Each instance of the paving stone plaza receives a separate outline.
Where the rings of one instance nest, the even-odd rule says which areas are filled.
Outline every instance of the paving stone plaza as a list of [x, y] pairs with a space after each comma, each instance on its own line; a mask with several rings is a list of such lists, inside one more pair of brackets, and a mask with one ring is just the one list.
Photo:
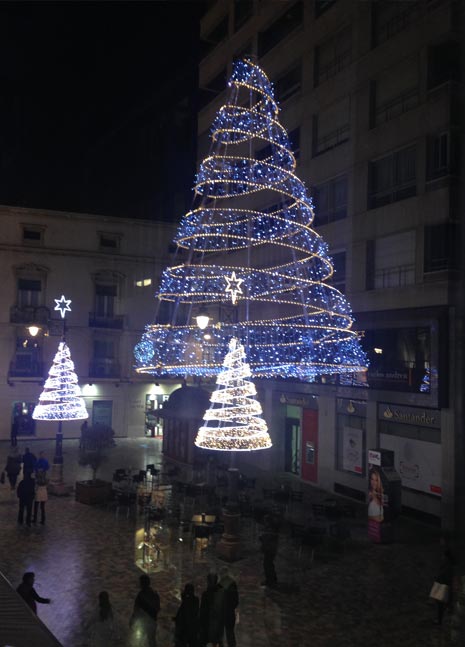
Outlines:
[[[355, 512], [347, 521], [351, 537], [335, 545], [323, 542], [314, 552], [292, 533], [287, 519], [305, 519], [309, 514], [309, 501], [321, 501], [325, 493], [308, 489], [302, 502], [295, 502], [284, 510], [276, 565], [279, 587], [273, 590], [260, 587], [263, 576], [258, 537], [262, 528], [250, 515], [242, 519], [243, 558], [230, 565], [240, 590], [240, 620], [236, 633], [238, 647], [263, 647], [271, 645], [282, 647], [342, 647], [363, 644], [410, 647], [448, 645], [447, 619], [444, 628], [434, 627], [435, 609], [428, 597], [439, 559], [439, 529], [403, 517], [398, 523], [395, 542], [388, 545], [374, 545], [368, 541], [363, 507], [349, 502]], [[17, 526], [17, 498], [6, 483], [0, 490], [0, 569], [16, 589], [25, 571], [35, 571], [38, 595], [52, 598], [52, 605], [39, 605], [39, 616], [65, 647], [83, 647], [87, 644], [85, 623], [95, 608], [98, 592], [107, 589], [123, 631], [122, 645], [134, 645], [127, 627], [141, 571], [136, 562], [137, 543], [144, 520], [137, 507], [80, 505], [72, 496], [48, 498], [46, 524], [30, 528]], [[160, 594], [161, 604], [157, 635], [159, 647], [173, 646], [173, 617], [179, 604], [180, 591], [186, 582], [194, 581], [198, 596], [205, 587], [207, 572], [219, 570], [225, 563], [216, 557], [214, 537], [207, 542], [193, 539], [189, 529], [171, 524], [169, 539], [151, 576], [153, 585]], [[151, 463], [161, 464], [160, 440], [117, 440], [117, 446], [111, 450], [99, 476], [110, 481], [114, 470], [124, 466], [136, 471]], [[90, 478], [90, 470], [78, 465], [78, 441], [64, 441], [65, 481], [73, 485], [77, 480]], [[249, 496], [259, 504], [265, 487], [274, 484], [257, 475], [256, 486]], [[43, 448], [52, 461], [54, 445], [52, 441], [30, 442], [31, 449], [36, 455]], [[0, 460], [4, 461], [9, 448], [7, 443], [0, 445]]]

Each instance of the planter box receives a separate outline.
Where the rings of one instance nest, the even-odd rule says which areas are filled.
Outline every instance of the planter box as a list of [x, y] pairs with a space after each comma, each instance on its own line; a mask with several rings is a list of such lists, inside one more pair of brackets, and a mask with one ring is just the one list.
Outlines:
[[112, 483], [110, 482], [104, 481], [97, 479], [95, 483], [92, 480], [88, 481], [82, 481], [76, 482], [75, 500], [81, 503], [90, 505], [106, 503], [107, 501], [111, 499], [112, 493]]

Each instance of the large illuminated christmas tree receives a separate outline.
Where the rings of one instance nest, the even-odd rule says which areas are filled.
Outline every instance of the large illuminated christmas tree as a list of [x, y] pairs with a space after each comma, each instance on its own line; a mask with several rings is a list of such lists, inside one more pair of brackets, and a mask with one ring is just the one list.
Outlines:
[[[296, 164], [287, 133], [278, 120], [279, 109], [274, 99], [272, 85], [263, 71], [250, 61], [237, 61], [229, 84], [228, 100], [217, 113], [212, 125], [210, 152], [201, 165], [196, 179], [193, 209], [183, 217], [176, 236], [177, 254], [173, 264], [164, 271], [158, 293], [158, 310], [154, 324], [148, 326], [135, 350], [138, 372], [162, 376], [196, 375], [211, 376], [221, 371], [231, 338], [235, 337], [245, 345], [252, 375], [263, 377], [288, 377], [310, 380], [321, 374], [352, 373], [366, 370], [367, 360], [354, 330], [350, 306], [343, 294], [331, 285], [333, 266], [326, 243], [312, 227], [314, 215], [311, 199], [303, 183], [294, 173]], [[209, 316], [210, 326], [200, 330], [194, 319], [200, 314]]]
[[256, 397], [256, 390], [254, 385], [250, 380], [251, 373], [249, 365], [246, 361], [244, 348], [234, 337], [229, 344], [229, 351], [224, 360], [224, 367], [217, 377], [217, 389], [211, 395], [211, 405], [204, 417], [204, 424], [199, 430], [195, 443], [199, 447], [207, 449], [233, 451], [245, 451], [269, 448], [272, 444], [268, 434], [266, 422], [262, 418], [262, 408]]
[[88, 415], [78, 382], [78, 378], [74, 370], [74, 364], [71, 359], [70, 351], [65, 341], [61, 341], [51, 367], [38, 403], [33, 412], [33, 418], [37, 420], [55, 420], [59, 421], [70, 420], [80, 420], [87, 419]]

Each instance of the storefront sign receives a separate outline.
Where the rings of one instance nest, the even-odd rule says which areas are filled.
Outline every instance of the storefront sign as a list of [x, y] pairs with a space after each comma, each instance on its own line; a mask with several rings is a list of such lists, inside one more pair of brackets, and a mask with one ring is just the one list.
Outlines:
[[380, 403], [378, 406], [378, 418], [384, 420], [392, 422], [432, 428], [440, 428], [441, 424], [440, 417], [440, 412], [436, 410], [404, 406], [400, 406], [393, 404], [388, 404]]
[[288, 405], [300, 406], [304, 408], [316, 408], [316, 398], [313, 396], [298, 395], [285, 393], [282, 393], [280, 397], [280, 403]]

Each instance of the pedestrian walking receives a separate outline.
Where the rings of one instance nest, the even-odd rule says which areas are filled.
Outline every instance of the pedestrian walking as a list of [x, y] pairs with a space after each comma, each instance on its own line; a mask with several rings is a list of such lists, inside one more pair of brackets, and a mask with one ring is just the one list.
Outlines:
[[107, 591], [101, 591], [98, 596], [98, 607], [92, 615], [86, 625], [86, 630], [89, 640], [89, 647], [107, 647], [115, 645], [120, 638], [119, 632], [111, 604], [109, 595]]
[[6, 474], [10, 484], [11, 490], [14, 491], [16, 487], [17, 478], [21, 470], [21, 457], [16, 446], [12, 446], [7, 458], [5, 469]]
[[181, 604], [174, 619], [175, 621], [175, 647], [198, 647], [199, 622], [199, 600], [195, 593], [195, 589], [193, 583], [187, 583], [181, 595]]
[[24, 476], [27, 473], [31, 474], [34, 472], [37, 460], [35, 454], [31, 453], [28, 447], [26, 447], [25, 452], [22, 458], [23, 468], [23, 472]]
[[34, 587], [35, 577], [35, 573], [31, 572], [26, 572], [22, 578], [22, 582], [16, 589], [18, 593], [24, 600], [36, 615], [37, 613], [37, 602], [43, 604], [51, 604], [51, 598], [43, 598], [38, 595]]
[[138, 636], [139, 638], [146, 647], [156, 647], [156, 640], [157, 618], [160, 608], [160, 598], [157, 592], [151, 586], [150, 576], [144, 574], [139, 577], [140, 586], [140, 590], [135, 599], [133, 612], [129, 623], [134, 635]]
[[236, 647], [235, 628], [238, 613], [239, 597], [237, 583], [231, 575], [229, 569], [225, 566], [220, 571], [220, 578], [219, 583], [224, 591], [224, 624], [226, 639], [228, 647]]
[[17, 495], [19, 500], [18, 523], [22, 526], [24, 519], [24, 511], [26, 511], [26, 526], [31, 527], [32, 508], [35, 494], [35, 481], [29, 472], [25, 472], [23, 480], [19, 484], [17, 490]]
[[40, 522], [43, 526], [45, 523], [45, 504], [48, 499], [47, 482], [46, 473], [42, 469], [38, 469], [36, 473], [35, 486], [35, 497], [33, 511], [33, 517], [32, 522], [36, 524], [37, 520], [39, 507], [40, 504], [41, 519]]
[[44, 451], [40, 451], [39, 453], [39, 457], [35, 465], [35, 468], [36, 472], [40, 470], [44, 471], [42, 472], [47, 472], [49, 469], [49, 462], [46, 457]]
[[11, 444], [13, 447], [17, 447], [18, 424], [18, 416], [16, 416], [13, 421], [12, 425], [11, 426], [10, 438]]
[[216, 573], [211, 573], [207, 575], [207, 588], [203, 593], [201, 598], [199, 618], [200, 622], [200, 643], [203, 647], [210, 643], [214, 647], [219, 647], [222, 643], [224, 631], [224, 592], [218, 581], [218, 577]]
[[263, 566], [265, 579], [262, 583], [262, 586], [273, 588], [277, 587], [277, 577], [274, 562], [277, 554], [279, 537], [275, 523], [271, 516], [266, 516], [264, 520], [265, 526], [264, 532], [259, 538], [261, 545], [261, 550], [263, 554]]

